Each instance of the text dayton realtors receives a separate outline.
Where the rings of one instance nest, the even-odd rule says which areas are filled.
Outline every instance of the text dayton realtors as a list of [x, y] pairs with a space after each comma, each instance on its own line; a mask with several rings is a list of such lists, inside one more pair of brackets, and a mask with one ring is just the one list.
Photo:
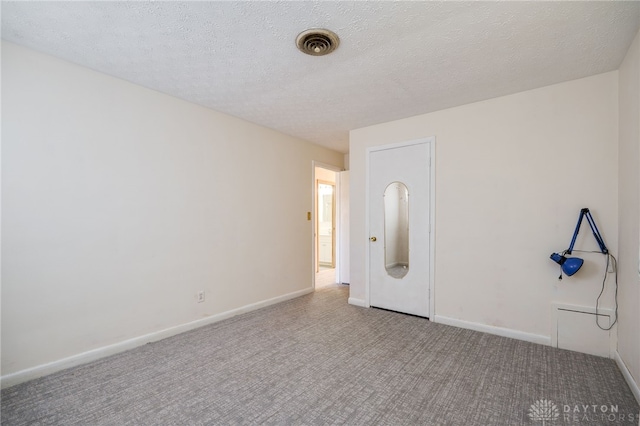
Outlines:
[[636, 422], [640, 419], [640, 413], [622, 414], [619, 413], [618, 405], [600, 405], [594, 404], [590, 405], [580, 404], [572, 405], [564, 404], [562, 408], [564, 420], [569, 422], [600, 421], [607, 421], [611, 422], [615, 421]]

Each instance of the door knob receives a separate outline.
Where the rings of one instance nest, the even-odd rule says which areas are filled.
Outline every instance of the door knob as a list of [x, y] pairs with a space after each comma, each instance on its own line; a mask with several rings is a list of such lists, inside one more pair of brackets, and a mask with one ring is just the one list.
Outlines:
[[377, 238], [375, 236], [371, 236], [373, 237], [370, 237], [370, 241], [373, 242], [377, 241]]

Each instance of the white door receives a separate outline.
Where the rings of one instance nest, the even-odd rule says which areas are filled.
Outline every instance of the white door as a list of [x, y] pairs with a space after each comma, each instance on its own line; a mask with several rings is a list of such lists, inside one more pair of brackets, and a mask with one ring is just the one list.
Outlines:
[[430, 244], [430, 142], [423, 142], [397, 147], [376, 149], [369, 152], [369, 195], [368, 193], [370, 251], [369, 274], [369, 302], [370, 306], [426, 317], [429, 317]]

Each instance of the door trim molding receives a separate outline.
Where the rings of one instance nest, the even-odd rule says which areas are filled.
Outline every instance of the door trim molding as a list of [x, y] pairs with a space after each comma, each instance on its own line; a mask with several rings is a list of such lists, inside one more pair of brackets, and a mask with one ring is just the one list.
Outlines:
[[348, 304], [360, 307], [368, 307], [365, 301], [361, 299], [350, 297], [348, 299]]
[[[435, 227], [435, 162], [435, 144], [436, 140], [435, 136], [432, 136], [423, 138], [371, 147], [366, 148], [365, 169], [365, 219], [366, 239], [371, 235], [369, 219], [369, 207], [370, 201], [369, 196], [370, 184], [369, 180], [370, 172], [370, 154], [373, 152], [404, 147], [421, 144], [429, 144], [430, 154], [430, 206], [429, 243], [430, 255], [429, 281], [428, 285], [429, 291], [429, 318], [435, 318]], [[362, 305], [357, 305], [370, 308], [370, 243], [365, 244], [365, 298]]]
[[436, 187], [435, 182], [436, 178], [435, 169], [435, 136], [426, 139], [430, 145], [430, 222], [429, 226], [430, 250], [430, 266], [429, 289], [430, 318], [434, 318], [436, 314], [435, 307], [435, 216], [436, 212], [435, 208], [436, 202], [435, 191]]

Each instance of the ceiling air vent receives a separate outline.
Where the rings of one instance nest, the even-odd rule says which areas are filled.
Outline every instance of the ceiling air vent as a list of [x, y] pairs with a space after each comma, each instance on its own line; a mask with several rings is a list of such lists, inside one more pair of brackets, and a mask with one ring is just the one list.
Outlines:
[[339, 37], [334, 33], [326, 29], [310, 29], [300, 33], [297, 37], [296, 42], [298, 49], [304, 53], [315, 56], [321, 56], [329, 54], [337, 48], [339, 44]]

